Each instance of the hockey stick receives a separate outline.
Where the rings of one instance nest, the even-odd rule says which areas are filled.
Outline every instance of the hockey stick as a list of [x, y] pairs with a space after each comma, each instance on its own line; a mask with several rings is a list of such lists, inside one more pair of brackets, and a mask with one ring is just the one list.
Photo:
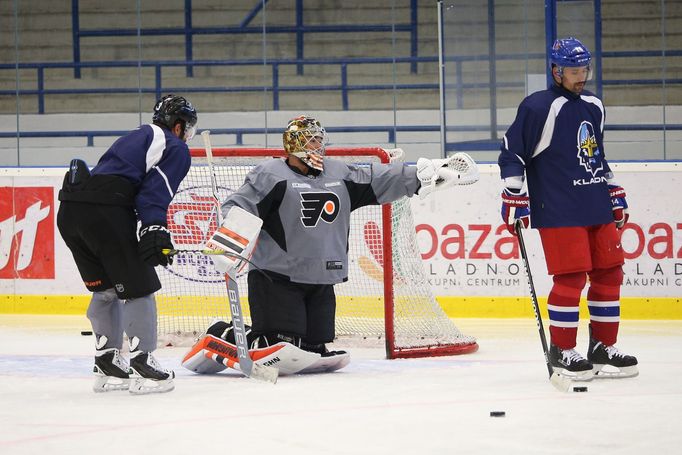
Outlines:
[[235, 257], [243, 260], [247, 260], [239, 255], [235, 253], [230, 252], [226, 250], [218, 249], [204, 249], [198, 250], [176, 249], [162, 249], [162, 254], [169, 256], [174, 256], [178, 254], [189, 254], [212, 255], [225, 255], [231, 257]]
[[528, 258], [522, 233], [522, 221], [518, 220], [515, 224], [515, 229], [518, 239], [522, 260], [526, 273], [536, 321], [538, 328], [545, 361], [548, 371], [551, 384], [560, 391], [567, 392], [572, 384], [570, 379], [556, 373], [553, 368], [549, 359], [549, 355], [547, 343], [538, 301], [532, 277]]
[[[233, 276], [229, 273], [225, 274], [230, 311], [235, 335], [235, 343], [237, 347], [239, 362], [239, 369], [248, 377], [265, 381], [276, 383], [278, 375], [278, 370], [277, 368], [254, 364], [249, 353], [247, 340], [239, 294], [238, 285], [236, 281], [236, 269]], [[212, 146], [210, 140], [210, 130], [205, 130], [201, 132], [205, 147], [208, 167], [210, 172], [212, 192], [214, 200], [216, 204], [216, 211], [218, 226], [222, 226], [222, 215], [217, 183], [217, 178], [213, 166]], [[222, 253], [228, 255], [226, 251]]]
[[186, 254], [207, 256], [220, 255], [235, 258], [249, 264], [253, 269], [258, 270], [271, 282], [273, 281], [266, 271], [260, 268], [248, 259], [236, 253], [220, 249], [205, 249], [199, 250], [177, 249], [162, 249], [161, 253], [167, 256], [175, 256], [179, 254]]
[[212, 147], [210, 139], [210, 130], [203, 130], [201, 134], [205, 147], [207, 161], [207, 165], [209, 169], [211, 180], [211, 185], [212, 193], [216, 207], [218, 226], [222, 226], [222, 218], [221, 205], [218, 193], [217, 178], [214, 171], [213, 162]]
[[242, 373], [248, 377], [265, 381], [276, 383], [279, 372], [277, 368], [254, 363], [250, 356], [246, 336], [243, 317], [242, 316], [238, 285], [231, 273], [226, 273], [225, 277], [227, 288], [233, 327], [239, 362], [238, 366]]

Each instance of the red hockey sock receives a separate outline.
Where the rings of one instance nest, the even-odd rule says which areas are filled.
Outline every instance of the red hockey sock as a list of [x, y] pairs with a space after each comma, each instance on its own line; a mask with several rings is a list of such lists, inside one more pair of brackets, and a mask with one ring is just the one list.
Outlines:
[[562, 349], [573, 349], [576, 345], [576, 340], [579, 317], [579, 303], [582, 290], [586, 282], [586, 274], [582, 272], [558, 275], [553, 276], [554, 284], [548, 298], [548, 306], [550, 322], [549, 326], [551, 343]]
[[592, 331], [592, 337], [597, 340], [608, 346], [612, 345], [616, 343], [619, 326], [620, 312], [620, 289], [623, 279], [623, 274], [621, 266], [617, 266], [609, 269], [596, 269], [589, 273], [591, 281], [587, 296], [590, 315], [590, 323]]

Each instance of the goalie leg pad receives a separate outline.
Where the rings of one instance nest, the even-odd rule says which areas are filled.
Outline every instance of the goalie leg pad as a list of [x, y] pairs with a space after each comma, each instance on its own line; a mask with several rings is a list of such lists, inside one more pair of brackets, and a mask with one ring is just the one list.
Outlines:
[[[272, 346], [250, 350], [249, 353], [255, 364], [278, 368], [280, 374], [285, 375], [301, 373], [318, 373], [335, 371], [344, 367], [350, 362], [350, 355], [343, 351], [338, 351], [322, 354], [306, 351], [286, 342], [280, 342]], [[206, 335], [201, 338], [184, 358], [181, 365], [199, 374], [212, 374], [223, 370], [227, 367], [238, 369], [238, 360], [237, 351], [234, 345], [212, 335]]]
[[202, 337], [191, 349], [185, 356], [182, 361], [182, 366], [193, 372], [200, 374], [214, 374], [224, 370], [228, 367], [222, 363], [218, 363], [212, 356], [212, 353], [204, 348], [204, 343], [201, 342], [206, 338]]
[[314, 364], [300, 371], [300, 374], [333, 372], [343, 368], [350, 363], [350, 354], [344, 351], [333, 351], [321, 355], [319, 360]]
[[[285, 342], [280, 342], [275, 345], [265, 349], [259, 349], [250, 351], [254, 359], [254, 363], [278, 368], [281, 375], [320, 373], [336, 371], [348, 365], [350, 361], [350, 355], [344, 351], [335, 351], [321, 354], [304, 350]], [[270, 353], [266, 352], [269, 349], [273, 349]]]

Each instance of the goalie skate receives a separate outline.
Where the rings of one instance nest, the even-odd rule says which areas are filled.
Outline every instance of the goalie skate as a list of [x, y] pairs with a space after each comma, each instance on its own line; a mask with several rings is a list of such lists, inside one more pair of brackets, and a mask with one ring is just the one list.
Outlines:
[[633, 356], [624, 354], [617, 349], [614, 345], [606, 346], [602, 343], [590, 337], [588, 352], [588, 359], [593, 365], [593, 371], [596, 378], [621, 378], [634, 377], [638, 375], [637, 359]]
[[97, 393], [119, 390], [128, 390], [130, 381], [128, 370], [128, 366], [125, 361], [120, 355], [119, 349], [113, 348], [108, 349], [96, 350], [95, 363], [93, 370], [96, 378], [93, 386], [93, 391]]
[[[350, 355], [344, 351], [335, 351], [323, 354], [305, 351], [289, 343], [281, 342], [264, 348], [250, 349], [249, 354], [255, 364], [265, 366], [278, 368], [281, 375], [332, 372], [345, 367], [350, 361]], [[199, 374], [207, 374], [216, 373], [228, 367], [238, 369], [237, 351], [235, 345], [209, 334], [200, 338], [184, 358], [182, 364], [186, 368]]]
[[130, 382], [129, 393], [139, 395], [153, 393], [164, 393], [174, 390], [174, 385], [173, 380], [175, 376], [173, 371], [163, 368], [153, 356], [147, 352], [137, 351], [131, 353], [130, 366]]

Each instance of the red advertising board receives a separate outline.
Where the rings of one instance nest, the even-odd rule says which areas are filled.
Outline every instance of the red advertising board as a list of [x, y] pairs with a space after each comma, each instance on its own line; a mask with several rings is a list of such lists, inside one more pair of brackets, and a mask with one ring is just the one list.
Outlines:
[[0, 279], [53, 279], [55, 275], [54, 206], [54, 187], [0, 187]]

